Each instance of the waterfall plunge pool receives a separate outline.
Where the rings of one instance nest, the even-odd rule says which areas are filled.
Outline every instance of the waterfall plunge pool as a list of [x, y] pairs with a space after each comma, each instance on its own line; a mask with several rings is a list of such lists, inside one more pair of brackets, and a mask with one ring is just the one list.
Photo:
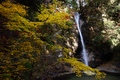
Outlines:
[[[87, 76], [83, 75], [80, 77], [78, 77], [74, 74], [70, 74], [62, 76], [52, 79], [55, 80], [99, 80], [94, 77], [96, 76]], [[119, 75], [106, 74], [106, 77], [101, 79], [102, 80], [120, 80], [120, 75], [118, 76]]]

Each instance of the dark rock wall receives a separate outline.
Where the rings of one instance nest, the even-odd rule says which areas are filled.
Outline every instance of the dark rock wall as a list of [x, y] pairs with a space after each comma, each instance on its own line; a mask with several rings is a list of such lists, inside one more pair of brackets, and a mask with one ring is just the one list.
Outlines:
[[[112, 44], [108, 43], [104, 43], [102, 37], [100, 41], [100, 37], [99, 37], [101, 33], [101, 32], [104, 28], [102, 17], [101, 18], [102, 14], [101, 13], [98, 15], [90, 15], [86, 16], [86, 14], [84, 14], [80, 13], [80, 25], [82, 20], [82, 22], [84, 22], [82, 26], [81, 25], [81, 29], [83, 37], [86, 47], [87, 51], [88, 49], [89, 60], [89, 64], [91, 67], [95, 67], [100, 66], [100, 65], [109, 61], [113, 59], [113, 53], [110, 48], [110, 45]], [[83, 57], [81, 55], [82, 48], [81, 41], [79, 37], [79, 35], [77, 36], [79, 40], [78, 41], [78, 49], [77, 47], [75, 57], [79, 58]], [[99, 40], [98, 42], [94, 40]], [[89, 16], [89, 21], [88, 19]]]

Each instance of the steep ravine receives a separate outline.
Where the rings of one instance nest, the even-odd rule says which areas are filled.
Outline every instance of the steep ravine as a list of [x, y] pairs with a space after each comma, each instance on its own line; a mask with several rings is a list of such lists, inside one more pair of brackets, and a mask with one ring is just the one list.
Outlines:
[[[120, 60], [118, 60], [119, 55], [116, 55], [120, 53], [117, 52], [119, 52], [119, 46], [115, 46], [118, 48], [117, 50], [114, 50], [110, 48], [111, 44], [107, 42], [104, 42], [102, 37], [101, 39], [101, 41], [99, 37], [101, 33], [100, 33], [102, 29], [96, 25], [100, 23], [101, 23], [101, 27], [102, 25], [105, 26], [102, 24], [103, 22], [97, 19], [97, 16], [96, 19], [98, 21], [92, 21], [94, 22], [90, 21], [92, 22], [87, 21], [86, 17], [81, 17], [81, 21], [82, 19], [84, 23], [81, 29], [82, 31], [83, 36], [86, 47], [87, 51], [88, 49], [89, 57], [89, 66], [95, 68], [99, 69], [99, 70], [111, 73], [118, 73], [119, 75], [120, 71]], [[79, 38], [78, 44], [78, 48], [76, 50], [76, 54], [74, 55], [76, 58], [80, 58], [82, 57], [80, 53], [82, 49], [80, 39], [78, 34], [78, 40]], [[98, 37], [98, 42], [96, 41], [97, 39]], [[116, 54], [114, 53], [118, 53]]]

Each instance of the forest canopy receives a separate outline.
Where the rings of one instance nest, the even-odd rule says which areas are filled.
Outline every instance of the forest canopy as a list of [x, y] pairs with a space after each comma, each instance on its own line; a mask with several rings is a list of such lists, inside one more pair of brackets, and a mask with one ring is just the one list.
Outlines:
[[[76, 58], [74, 57], [69, 56], [69, 52], [75, 53], [73, 50], [65, 46], [65, 44], [66, 40], [72, 36], [73, 36], [72, 31], [74, 27], [73, 25], [75, 24], [72, 17], [72, 12], [79, 10], [83, 13], [80, 15], [84, 14], [84, 18], [85, 16], [90, 24], [91, 18], [91, 17], [95, 16], [101, 18], [102, 18], [102, 13], [107, 14], [107, 18], [111, 20], [113, 20], [113, 24], [109, 24], [111, 27], [106, 26], [108, 25], [108, 23], [104, 23], [105, 27], [101, 27], [102, 24], [96, 24], [100, 30], [102, 34], [101, 35], [105, 40], [103, 41], [107, 41], [109, 40], [105, 38], [114, 35], [110, 33], [111, 31], [107, 32], [110, 34], [105, 33], [106, 29], [109, 28], [109, 30], [114, 29], [115, 31], [119, 28], [119, 18], [120, 14], [119, 13], [118, 14], [120, 5], [119, 5], [117, 0], [110, 5], [109, 0], [103, 1], [105, 0], [86, 0], [87, 5], [86, 6], [82, 6], [80, 2], [80, 8], [74, 5], [78, 4], [73, 0], [73, 3], [68, 0], [64, 1], [66, 2], [53, 0], [53, 2], [49, 3], [44, 2], [47, 0], [35, 0], [31, 2], [31, 0], [25, 0], [27, 1], [19, 0], [15, 0], [11, 2], [8, 0], [4, 1], [0, 5], [0, 56], [0, 79], [3, 80], [7, 80], [5, 79], [11, 80], [24, 79], [28, 80], [37, 79], [46, 79], [46, 77], [50, 78], [54, 77], [48, 74], [54, 70], [53, 66], [57, 66], [62, 63], [69, 63], [73, 69], [72, 68], [73, 73], [77, 73], [75, 74], [80, 77], [83, 72], [84, 74], [84, 71], [91, 71], [95, 73], [96, 73], [96, 79], [100, 79], [105, 77], [105, 73], [101, 72], [99, 72], [99, 70], [91, 68], [85, 65]], [[113, 47], [120, 43], [119, 42], [119, 32], [120, 31], [116, 32], [117, 36], [114, 39], [118, 41], [114, 42], [113, 37], [110, 38], [113, 43], [112, 42]], [[94, 42], [98, 42], [101, 40], [100, 39], [96, 37], [96, 34], [94, 37]], [[67, 3], [73, 6], [72, 10], [70, 7], [66, 8]], [[59, 58], [58, 56], [61, 51], [63, 55], [64, 56]], [[113, 26], [111, 25], [118, 26], [117, 28], [112, 27]], [[109, 5], [105, 5], [109, 3]], [[95, 8], [93, 11], [93, 7]], [[106, 8], [106, 12], [105, 9], [102, 8]], [[49, 56], [51, 56], [50, 58], [49, 60]], [[91, 13], [94, 12], [96, 13]], [[108, 36], [103, 36], [106, 35]], [[89, 75], [91, 74], [86, 74]]]

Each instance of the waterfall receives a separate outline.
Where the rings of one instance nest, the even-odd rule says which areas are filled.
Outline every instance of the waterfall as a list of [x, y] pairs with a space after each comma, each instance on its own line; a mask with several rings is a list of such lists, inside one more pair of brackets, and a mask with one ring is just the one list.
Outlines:
[[84, 42], [82, 34], [80, 28], [82, 25], [83, 24], [82, 20], [79, 26], [79, 18], [80, 16], [78, 12], [74, 12], [74, 15], [76, 16], [74, 16], [76, 24], [77, 24], [78, 30], [80, 35], [82, 46], [82, 54], [84, 62], [85, 65], [88, 66], [88, 62], [87, 51], [86, 51]]

